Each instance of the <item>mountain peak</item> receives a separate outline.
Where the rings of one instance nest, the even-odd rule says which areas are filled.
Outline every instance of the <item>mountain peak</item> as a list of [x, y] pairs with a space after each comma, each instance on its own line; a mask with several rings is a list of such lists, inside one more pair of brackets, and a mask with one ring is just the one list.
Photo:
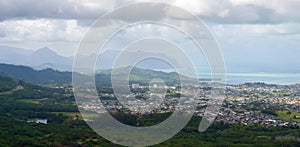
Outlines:
[[42, 47], [44, 48], [40, 48], [36, 51], [53, 51], [51, 49], [47, 47]]
[[41, 48], [35, 51], [34, 54], [45, 54], [52, 55], [50, 54], [54, 55], [57, 55], [57, 53], [52, 50], [51, 49], [47, 47], [42, 47], [44, 48]]
[[39, 49], [51, 50], [49, 48], [45, 46], [45, 47]]

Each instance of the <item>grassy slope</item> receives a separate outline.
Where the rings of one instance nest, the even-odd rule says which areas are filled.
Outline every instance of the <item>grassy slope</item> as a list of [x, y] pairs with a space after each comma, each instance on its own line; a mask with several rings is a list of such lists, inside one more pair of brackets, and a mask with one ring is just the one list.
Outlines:
[[292, 110], [290, 115], [288, 115], [288, 110], [282, 110], [284, 111], [279, 110], [278, 112], [277, 110], [278, 117], [286, 120], [290, 120], [300, 122], [300, 119], [294, 119], [295, 114], [296, 116], [300, 116], [300, 113], [298, 112], [292, 112]]

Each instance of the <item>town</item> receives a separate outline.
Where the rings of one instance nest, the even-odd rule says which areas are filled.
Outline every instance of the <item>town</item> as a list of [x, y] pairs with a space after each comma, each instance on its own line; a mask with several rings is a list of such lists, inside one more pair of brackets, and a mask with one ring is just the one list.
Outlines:
[[[217, 116], [214, 122], [220, 122], [232, 124], [263, 126], [271, 127], [276, 126], [298, 128], [300, 127], [300, 85], [280, 85], [260, 83], [245, 83], [247, 84], [235, 85], [226, 85], [224, 99]], [[197, 103], [197, 107], [194, 111], [188, 110], [187, 113], [192, 113], [197, 116], [203, 116], [205, 112], [209, 100], [208, 96], [211, 89], [207, 83], [201, 82], [199, 87], [192, 85], [194, 94], [189, 93], [180, 89], [180, 85], [163, 86], [151, 85], [155, 88], [165, 90], [165, 92], [157, 93], [153, 93], [148, 86], [141, 86], [135, 83], [129, 85], [132, 92], [130, 95], [122, 95], [126, 98], [136, 98], [133, 100], [131, 99], [121, 104], [115, 94], [111, 93], [105, 93], [101, 92], [97, 94], [101, 98], [79, 105], [83, 110], [100, 113], [104, 113], [103, 109], [98, 107], [99, 102], [103, 104], [106, 110], [112, 113], [121, 111], [135, 115], [140, 114], [140, 115], [154, 113], [166, 113], [174, 111], [176, 108], [183, 110], [190, 104]], [[183, 105], [178, 105], [180, 99], [188, 99]], [[148, 98], [156, 94], [157, 99], [150, 99]], [[147, 100], [148, 103], [143, 102]], [[198, 95], [196, 89], [198, 89]]]

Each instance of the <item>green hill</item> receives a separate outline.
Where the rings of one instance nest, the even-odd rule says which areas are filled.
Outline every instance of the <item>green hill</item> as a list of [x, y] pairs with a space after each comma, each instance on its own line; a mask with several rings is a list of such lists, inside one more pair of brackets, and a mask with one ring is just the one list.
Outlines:
[[3, 92], [11, 90], [17, 87], [18, 86], [18, 82], [11, 78], [7, 77], [0, 76], [0, 92]]
[[[146, 84], [150, 82], [151, 80], [156, 78], [161, 79], [165, 81], [167, 85], [169, 84], [178, 83], [179, 81], [179, 74], [178, 74], [174, 72], [167, 73], [167, 72], [158, 71], [147, 69], [138, 68], [134, 67], [130, 72], [129, 77], [130, 83], [135, 83]], [[116, 76], [116, 78], [120, 80], [124, 79], [124, 76], [127, 76], [130, 67], [125, 67], [123, 68], [119, 68], [114, 70], [114, 76]], [[96, 72], [97, 74], [106, 75], [111, 75], [112, 70], [110, 69], [108, 70], [99, 70]], [[191, 78], [185, 77], [183, 78], [186, 80]]]
[[71, 83], [72, 77], [72, 73], [70, 72], [62, 72], [51, 69], [39, 70], [35, 70], [29, 67], [24, 66], [20, 66], [5, 64], [0, 64], [0, 75], [10, 77], [14, 79], [26, 81], [34, 83], [43, 84], [56, 84]]
[[[72, 73], [70, 72], [62, 72], [48, 68], [49, 69], [39, 70], [35, 70], [29, 67], [24, 66], [20, 66], [5, 64], [0, 64], [0, 76], [3, 76], [10, 77], [17, 80], [22, 80], [28, 82], [40, 84], [68, 84], [72, 82]], [[179, 76], [177, 73], [173, 72], [169, 73], [147, 69], [135, 68], [133, 68], [130, 73], [130, 82], [141, 83], [149, 83], [152, 79], [157, 78], [159, 78], [163, 80], [168, 84], [169, 83], [174, 83], [179, 81]], [[111, 76], [111, 70], [98, 70], [97, 73], [96, 78], [96, 82], [102, 84], [106, 84], [104, 85], [110, 84]], [[117, 76], [120, 76], [127, 73], [126, 72], [128, 67], [124, 68], [120, 68], [115, 70]], [[189, 78], [184, 78], [187, 79]]]

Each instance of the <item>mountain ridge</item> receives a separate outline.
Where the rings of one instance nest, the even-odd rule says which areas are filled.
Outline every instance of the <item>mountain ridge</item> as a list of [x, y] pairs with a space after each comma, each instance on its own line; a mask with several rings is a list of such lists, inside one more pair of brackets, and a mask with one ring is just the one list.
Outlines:
[[[37, 70], [30, 67], [24, 66], [20, 66], [9, 64], [4, 64], [0, 63], [0, 76], [5, 76], [10, 77], [17, 80], [22, 80], [28, 82], [40, 84], [70, 84], [72, 81], [72, 72], [63, 72], [49, 68], [41, 70]], [[146, 83], [155, 78], [159, 78], [165, 80], [167, 81], [165, 82], [176, 82], [178, 79], [178, 74], [174, 72], [173, 73], [169, 73], [147, 69], [137, 68], [135, 66], [131, 72], [130, 71], [131, 81], [134, 82]], [[110, 81], [111, 70], [101, 70], [106, 72], [97, 72], [95, 76], [96, 76], [97, 83], [102, 82], [106, 83]], [[121, 68], [117, 69], [115, 70], [119, 70], [122, 75], [124, 70]], [[81, 74], [76, 73], [74, 73], [79, 75]]]
[[[27, 66], [31, 67], [35, 69], [42, 69], [51, 68], [62, 71], [71, 71], [72, 67], [73, 60], [72, 57], [68, 57], [62, 56], [58, 54], [54, 51], [47, 47], [45, 47], [35, 50], [30, 50], [21, 48], [17, 48], [5, 46], [0, 46], [0, 52], [1, 50], [0, 59], [0, 63], [19, 65]], [[47, 64], [47, 66], [44, 65]]]

